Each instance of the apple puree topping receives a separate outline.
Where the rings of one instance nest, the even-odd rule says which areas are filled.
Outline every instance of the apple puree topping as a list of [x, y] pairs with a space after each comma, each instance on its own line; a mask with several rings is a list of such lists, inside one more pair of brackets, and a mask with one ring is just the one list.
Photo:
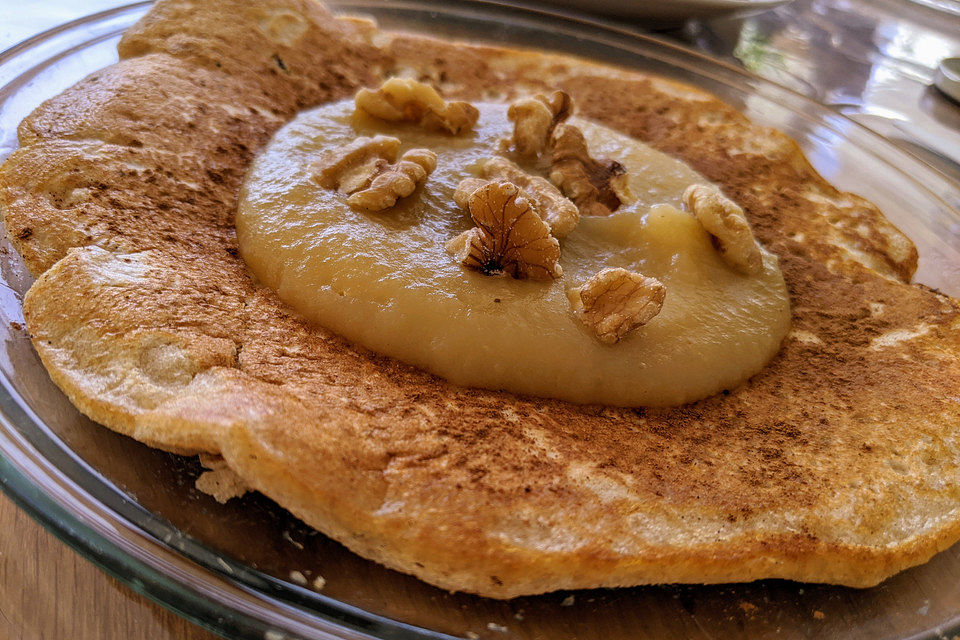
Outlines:
[[243, 186], [236, 223], [241, 252], [252, 272], [295, 311], [359, 344], [461, 384], [585, 403], [631, 406], [665, 406], [697, 400], [738, 385], [759, 370], [775, 354], [789, 327], [789, 300], [777, 259], [757, 244], [742, 209], [688, 165], [612, 129], [577, 117], [572, 101], [563, 92], [506, 102], [448, 103], [432, 88], [410, 80], [391, 80], [378, 90], [362, 90], [356, 97], [303, 112], [280, 131], [254, 161]]

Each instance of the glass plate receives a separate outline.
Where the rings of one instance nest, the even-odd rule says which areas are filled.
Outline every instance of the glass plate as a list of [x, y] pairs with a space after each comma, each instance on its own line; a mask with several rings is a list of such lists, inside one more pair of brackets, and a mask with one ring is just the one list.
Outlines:
[[[217, 632], [242, 638], [386, 638], [595, 639], [687, 637], [868, 638], [944, 637], [960, 631], [960, 544], [868, 591], [770, 580], [743, 585], [645, 587], [558, 593], [503, 602], [445, 592], [361, 558], [306, 527], [269, 500], [254, 494], [221, 506], [192, 487], [199, 470], [197, 461], [157, 451], [96, 425], [79, 414], [50, 381], [23, 331], [20, 300], [30, 281], [9, 245], [0, 247], [0, 482], [12, 498], [70, 545], [138, 591]], [[858, 125], [794, 93], [713, 60], [655, 39], [541, 12], [464, 0], [439, 3], [350, 0], [334, 4], [336, 11], [374, 16], [385, 28], [420, 30], [447, 37], [561, 51], [661, 74], [711, 90], [758, 122], [779, 128], [798, 140], [818, 170], [831, 182], [875, 201], [920, 247], [918, 281], [960, 296], [960, 190], [944, 176]], [[118, 35], [146, 11], [146, 2], [96, 14], [39, 35], [0, 55], [0, 150], [8, 154], [15, 146], [15, 126], [35, 106], [93, 70], [115, 61]], [[298, 585], [291, 576], [327, 580], [321, 593]]]
[[951, 14], [955, 16], [960, 16], [960, 1], [956, 0], [910, 0], [917, 4], [941, 12]]
[[683, 21], [692, 17], [700, 17], [757, 12], [772, 9], [791, 0], [672, 0], [668, 2], [659, 2], [647, 0], [550, 0], [540, 0], [541, 4], [574, 9], [586, 12], [642, 21], [643, 25], [661, 27], [682, 25]]

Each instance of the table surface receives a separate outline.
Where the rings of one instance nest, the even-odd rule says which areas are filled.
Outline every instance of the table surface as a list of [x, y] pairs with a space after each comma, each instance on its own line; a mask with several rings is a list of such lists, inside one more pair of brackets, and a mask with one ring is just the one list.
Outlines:
[[[665, 34], [813, 97], [881, 133], [960, 181], [960, 107], [929, 86], [937, 63], [943, 57], [960, 55], [960, 3], [956, 0], [798, 0], [788, 5], [752, 16], [695, 21]], [[81, 558], [16, 507], [8, 498], [0, 495], [0, 638], [94, 640], [161, 639], [210, 640], [215, 636], [142, 597]], [[49, 27], [121, 3], [117, 0], [46, 0], [23, 7], [14, 0], [0, 0], [0, 50]], [[928, 7], [939, 4], [943, 12]]]
[[0, 638], [27, 640], [213, 640], [217, 637], [141, 596], [95, 567], [45, 530], [4, 496], [0, 495]]

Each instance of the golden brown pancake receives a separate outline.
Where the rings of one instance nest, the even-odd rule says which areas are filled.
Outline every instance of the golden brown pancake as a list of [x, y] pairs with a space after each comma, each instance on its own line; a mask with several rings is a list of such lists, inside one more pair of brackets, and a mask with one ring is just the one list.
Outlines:
[[[161, 0], [120, 41], [121, 60], [39, 107], [20, 127], [21, 148], [0, 168], [0, 200], [8, 233], [36, 279], [23, 304], [35, 346], [55, 383], [92, 419], [153, 446], [186, 454], [220, 454], [245, 483], [360, 554], [445, 588], [502, 598], [560, 589], [670, 582], [728, 582], [774, 577], [866, 587], [928, 558], [960, 538], [960, 308], [955, 300], [910, 282], [917, 251], [871, 204], [827, 185], [786, 135], [754, 124], [707, 93], [673, 82], [560, 57], [442, 42], [413, 35], [377, 35], [364, 22], [335, 20], [321, 7], [305, 0], [262, 3]], [[367, 352], [299, 319], [252, 279], [237, 254], [232, 222], [238, 189], [252, 155], [299, 109], [344, 96], [400, 71], [435, 82], [447, 97], [467, 99], [561, 88], [572, 94], [580, 114], [621, 130], [688, 162], [745, 208], [760, 240], [779, 256], [793, 304], [793, 330], [776, 359], [744, 386], [695, 404], [658, 410], [609, 409], [458, 387], [390, 359]]]

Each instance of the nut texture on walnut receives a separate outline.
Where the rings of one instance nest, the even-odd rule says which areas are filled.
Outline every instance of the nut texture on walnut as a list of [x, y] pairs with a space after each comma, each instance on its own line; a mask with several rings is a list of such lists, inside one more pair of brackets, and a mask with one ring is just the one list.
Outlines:
[[511, 103], [507, 113], [508, 117], [514, 124], [513, 138], [504, 142], [508, 150], [511, 146], [519, 157], [528, 160], [536, 158], [550, 150], [552, 143], [552, 135], [557, 125], [567, 119], [572, 112], [572, 102], [569, 95], [562, 91], [556, 91], [548, 98], [540, 94], [534, 97], [521, 98]]
[[576, 205], [566, 197], [551, 183], [542, 177], [531, 175], [506, 158], [498, 157], [489, 160], [481, 166], [481, 176], [491, 180], [505, 180], [517, 185], [530, 199], [535, 205], [538, 213], [550, 228], [551, 234], [558, 239], [566, 237], [576, 226], [579, 220], [579, 211]]
[[576, 204], [583, 215], [608, 215], [632, 199], [627, 183], [627, 176], [622, 164], [612, 160], [598, 160], [591, 157], [584, 137], [579, 128], [565, 124], [558, 127], [555, 133], [550, 178], [570, 200]]
[[365, 187], [370, 181], [386, 164], [395, 160], [400, 146], [400, 140], [391, 136], [377, 135], [373, 137], [359, 137], [345, 147], [328, 151], [314, 166], [314, 180], [323, 187], [349, 194]]
[[390, 78], [378, 90], [362, 89], [355, 96], [356, 108], [372, 116], [389, 121], [402, 121], [418, 123], [429, 129], [441, 130], [454, 135], [458, 135], [472, 129], [476, 123], [479, 116], [478, 110], [469, 103], [460, 101], [446, 102], [433, 87], [412, 79], [404, 78]]
[[477, 226], [456, 237], [447, 245], [447, 249], [466, 267], [487, 275], [509, 275], [516, 279], [553, 280], [560, 277], [562, 273], [559, 263], [560, 251], [559, 244], [531, 204], [521, 193], [517, 186], [509, 182], [491, 182], [474, 191], [467, 200], [471, 216]]
[[572, 302], [575, 311], [584, 323], [594, 331], [600, 341], [609, 344], [618, 342], [629, 333], [646, 324], [658, 314], [662, 308], [667, 290], [659, 280], [620, 268], [606, 268], [599, 272], [580, 287], [571, 292]]
[[715, 247], [726, 262], [736, 269], [748, 275], [756, 274], [763, 268], [762, 255], [751, 228], [741, 207], [715, 187], [706, 185], [690, 185], [683, 194], [684, 205], [692, 212], [712, 238]]
[[412, 149], [404, 153], [396, 164], [380, 166], [367, 187], [352, 194], [346, 201], [352, 206], [369, 211], [380, 211], [394, 206], [399, 198], [411, 195], [418, 186], [423, 184], [436, 167], [437, 155], [431, 151], [426, 149]]

